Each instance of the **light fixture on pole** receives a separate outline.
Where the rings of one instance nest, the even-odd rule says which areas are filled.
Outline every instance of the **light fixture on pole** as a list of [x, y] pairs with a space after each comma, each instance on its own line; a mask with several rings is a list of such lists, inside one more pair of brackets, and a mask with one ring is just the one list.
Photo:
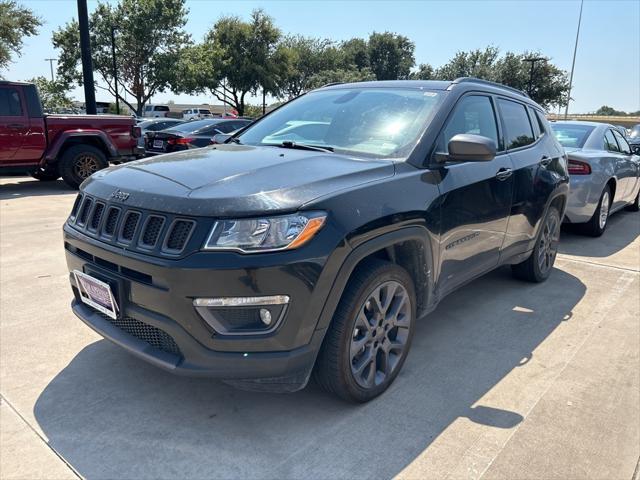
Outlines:
[[53, 62], [57, 62], [57, 58], [45, 58], [44, 60], [48, 62], [49, 62], [50, 66], [51, 77], [51, 81], [54, 82], [55, 80], [54, 75]]

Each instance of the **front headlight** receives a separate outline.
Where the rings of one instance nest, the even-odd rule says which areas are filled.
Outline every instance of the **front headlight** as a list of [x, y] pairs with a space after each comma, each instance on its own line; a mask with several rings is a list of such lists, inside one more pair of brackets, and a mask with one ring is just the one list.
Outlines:
[[312, 213], [306, 212], [289, 215], [273, 217], [229, 220], [221, 220], [215, 223], [209, 236], [203, 248], [205, 250], [233, 250], [248, 253], [294, 249], [306, 243], [320, 230], [326, 219], [326, 214], [317, 212]]

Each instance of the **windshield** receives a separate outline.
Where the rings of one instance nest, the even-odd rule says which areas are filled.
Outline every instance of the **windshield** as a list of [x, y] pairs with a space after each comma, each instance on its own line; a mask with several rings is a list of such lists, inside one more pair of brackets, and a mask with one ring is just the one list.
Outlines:
[[277, 110], [252, 126], [238, 137], [241, 143], [252, 145], [281, 145], [285, 142], [331, 148], [336, 152], [368, 156], [396, 158], [407, 156], [428, 124], [443, 95], [439, 92], [400, 88], [346, 88], [312, 92], [297, 99]]
[[636, 138], [640, 137], [640, 124], [633, 126], [629, 135], [630, 138]]
[[208, 127], [215, 123], [210, 120], [201, 120], [197, 121], [193, 121], [174, 126], [170, 128], [166, 129], [166, 131], [177, 132], [194, 132], [203, 128]]
[[594, 129], [595, 127], [587, 125], [565, 124], [559, 124], [555, 123], [551, 125], [557, 139], [562, 146], [566, 148], [582, 148], [590, 134]]

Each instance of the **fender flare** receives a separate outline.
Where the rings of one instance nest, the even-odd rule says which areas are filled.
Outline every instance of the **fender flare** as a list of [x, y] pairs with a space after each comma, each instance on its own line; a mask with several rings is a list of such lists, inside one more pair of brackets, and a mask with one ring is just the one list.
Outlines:
[[[336, 277], [325, 302], [316, 326], [316, 331], [328, 328], [347, 284], [354, 270], [361, 261], [375, 252], [405, 241], [418, 241], [423, 243], [426, 266], [426, 285], [422, 287], [427, 289], [425, 305], [429, 303], [432, 298], [434, 290], [434, 284], [433, 273], [434, 269], [433, 258], [427, 231], [424, 227], [416, 226], [408, 226], [395, 231], [381, 234], [361, 244], [352, 250], [347, 256], [340, 267]], [[416, 285], [416, 289], [421, 288], [420, 284]], [[420, 311], [417, 316], [422, 316]]]
[[57, 160], [60, 152], [67, 141], [72, 139], [90, 137], [99, 139], [108, 151], [110, 157], [114, 157], [118, 156], [118, 150], [111, 139], [108, 134], [101, 130], [89, 129], [81, 129], [79, 130], [70, 130], [62, 132], [54, 141], [43, 160], [43, 165], [47, 163], [51, 163]]

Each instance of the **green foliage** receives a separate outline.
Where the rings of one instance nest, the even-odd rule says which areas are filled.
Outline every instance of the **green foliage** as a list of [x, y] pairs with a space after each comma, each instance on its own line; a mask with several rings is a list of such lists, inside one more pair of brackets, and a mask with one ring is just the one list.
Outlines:
[[[112, 28], [115, 28], [116, 63], [119, 91], [125, 90], [135, 101], [137, 108], [121, 97], [123, 102], [140, 115], [145, 105], [153, 95], [175, 84], [176, 66], [180, 58], [180, 53], [190, 42], [190, 37], [184, 30], [187, 12], [183, 0], [121, 0], [118, 4], [100, 3], [89, 19], [93, 65], [106, 87], [102, 87], [115, 96], [116, 90], [113, 73], [111, 46]], [[58, 74], [62, 81], [68, 84], [82, 84], [78, 22], [73, 20], [53, 33], [53, 44], [60, 52], [58, 64]]]
[[603, 105], [593, 114], [603, 116], [640, 116], [640, 111], [630, 112], [620, 111], [608, 106]]
[[53, 112], [61, 109], [65, 109], [73, 107], [73, 103], [70, 97], [68, 97], [68, 87], [62, 82], [49, 80], [42, 76], [40, 76], [27, 80], [27, 81], [36, 85], [38, 90], [43, 108], [46, 112]]
[[434, 79], [435, 72], [433, 68], [430, 64], [420, 64], [417, 71], [411, 73], [409, 78], [415, 80], [430, 80]]
[[235, 16], [226, 16], [218, 20], [207, 34], [203, 42], [188, 49], [182, 57], [177, 70], [181, 72], [176, 84], [177, 89], [192, 93], [209, 91], [220, 101], [235, 108], [240, 115], [244, 115], [246, 106], [245, 99], [248, 93], [255, 93], [262, 87], [269, 93], [275, 92], [278, 75], [284, 61], [276, 47], [281, 35], [270, 17], [261, 10], [254, 10], [249, 21], [245, 21]]
[[379, 33], [374, 32], [370, 35], [367, 48], [369, 65], [377, 80], [386, 80], [405, 79], [409, 78], [410, 72], [415, 63], [414, 55], [415, 45], [407, 37], [389, 32]]
[[361, 70], [353, 69], [344, 69], [324, 70], [313, 75], [310, 79], [308, 86], [311, 88], [317, 88], [330, 83], [350, 83], [355, 82], [375, 80], [375, 76], [369, 68], [365, 68]]
[[8, 67], [13, 55], [20, 55], [24, 37], [36, 35], [38, 28], [42, 25], [42, 21], [29, 9], [21, 6], [14, 0], [0, 0], [0, 69], [4, 69]]

